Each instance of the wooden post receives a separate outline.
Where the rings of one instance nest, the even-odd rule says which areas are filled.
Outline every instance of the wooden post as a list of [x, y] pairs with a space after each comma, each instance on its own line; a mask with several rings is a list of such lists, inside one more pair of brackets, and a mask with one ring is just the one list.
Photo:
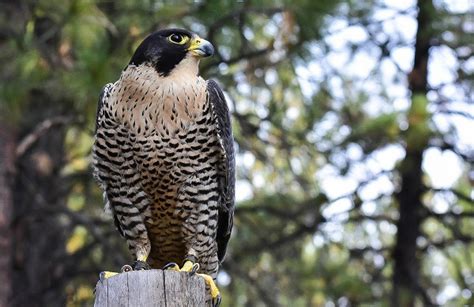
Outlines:
[[192, 276], [188, 273], [168, 270], [142, 270], [122, 273], [98, 282], [96, 288], [94, 307], [129, 307], [138, 306], [142, 307], [163, 306], [173, 307], [190, 306], [210, 306], [210, 296], [205, 286], [204, 280], [198, 276]]

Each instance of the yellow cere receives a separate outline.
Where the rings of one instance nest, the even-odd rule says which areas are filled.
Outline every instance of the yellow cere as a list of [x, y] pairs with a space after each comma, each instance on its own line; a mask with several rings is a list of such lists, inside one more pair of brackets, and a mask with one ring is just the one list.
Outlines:
[[198, 36], [194, 37], [191, 41], [191, 43], [188, 49], [189, 50], [193, 50], [199, 48], [202, 43], [202, 39]]

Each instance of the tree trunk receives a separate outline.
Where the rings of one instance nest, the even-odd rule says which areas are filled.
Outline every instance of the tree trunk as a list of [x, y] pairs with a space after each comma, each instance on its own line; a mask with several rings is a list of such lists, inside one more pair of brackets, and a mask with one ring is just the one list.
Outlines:
[[96, 307], [135, 306], [149, 307], [156, 306], [174, 306], [178, 307], [183, 306], [210, 306], [210, 299], [203, 279], [198, 276], [192, 276], [187, 273], [157, 270], [148, 270], [144, 271], [135, 271], [119, 274], [110, 278], [98, 282], [96, 288], [96, 299], [94, 305]]
[[0, 307], [4, 307], [9, 306], [9, 300], [11, 296], [11, 263], [12, 265], [11, 256], [11, 235], [12, 201], [11, 187], [12, 183], [11, 177], [14, 166], [14, 155], [15, 141], [13, 130], [5, 124], [0, 123], [0, 286]]
[[397, 197], [399, 205], [399, 219], [397, 223], [397, 233], [393, 256], [394, 261], [393, 288], [391, 306], [414, 306], [417, 297], [421, 298], [425, 305], [433, 305], [429, 297], [422, 287], [422, 282], [420, 278], [420, 261], [416, 241], [420, 234], [420, 230], [424, 208], [422, 203], [423, 183], [422, 158], [430, 137], [430, 130], [428, 125], [429, 115], [427, 108], [428, 102], [426, 95], [427, 91], [428, 61], [430, 44], [432, 33], [432, 20], [435, 10], [431, 0], [418, 0], [419, 13], [417, 18], [418, 26], [415, 45], [415, 57], [413, 69], [409, 76], [409, 85], [412, 92], [411, 105], [408, 116], [409, 127], [406, 133], [406, 155], [400, 167], [401, 179], [401, 188]]
[[68, 232], [68, 220], [61, 216], [61, 209], [65, 208], [67, 192], [69, 188], [61, 174], [65, 161], [64, 145], [65, 125], [46, 125], [51, 121], [64, 115], [64, 103], [60, 101], [54, 101], [40, 90], [33, 90], [31, 94], [30, 102], [32, 111], [23, 113], [21, 120], [18, 124], [19, 130], [18, 146], [16, 152], [15, 170], [16, 174], [12, 190], [13, 201], [15, 205], [13, 209], [12, 236], [13, 269], [12, 274], [13, 289], [23, 289], [13, 293], [11, 305], [15, 307], [56, 306], [64, 306], [66, 301], [64, 275], [65, 267], [68, 262], [67, 255], [64, 247]]

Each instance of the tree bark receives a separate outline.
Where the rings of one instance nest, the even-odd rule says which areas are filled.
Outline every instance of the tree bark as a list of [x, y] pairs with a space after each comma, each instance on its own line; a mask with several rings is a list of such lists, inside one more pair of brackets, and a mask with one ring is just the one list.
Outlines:
[[210, 299], [203, 279], [198, 276], [192, 276], [187, 273], [157, 270], [148, 270], [144, 271], [135, 271], [122, 273], [107, 279], [98, 282], [96, 288], [96, 297], [94, 307], [137, 306], [148, 307], [157, 306], [174, 306], [178, 307], [183, 306], [210, 306]]
[[434, 305], [423, 288], [420, 276], [420, 255], [418, 254], [416, 241], [420, 234], [420, 230], [424, 208], [422, 203], [423, 187], [423, 179], [422, 163], [423, 153], [427, 146], [430, 135], [430, 130], [428, 125], [429, 115], [427, 108], [428, 102], [426, 95], [427, 89], [428, 64], [430, 43], [433, 34], [432, 29], [432, 21], [435, 10], [431, 0], [419, 0], [417, 5], [419, 10], [417, 18], [418, 26], [415, 45], [415, 57], [413, 70], [408, 76], [410, 88], [412, 92], [411, 99], [411, 105], [408, 116], [409, 127], [406, 133], [406, 155], [400, 166], [401, 182], [401, 188], [397, 196], [399, 207], [399, 219], [397, 223], [397, 231], [396, 242], [393, 252], [394, 266], [392, 299], [391, 306], [414, 306], [417, 297], [421, 298], [425, 305]]

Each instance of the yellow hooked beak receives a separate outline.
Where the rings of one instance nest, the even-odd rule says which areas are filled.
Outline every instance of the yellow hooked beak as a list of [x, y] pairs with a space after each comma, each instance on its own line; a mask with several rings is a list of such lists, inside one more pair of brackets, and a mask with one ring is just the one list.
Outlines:
[[213, 55], [214, 53], [214, 48], [212, 44], [208, 41], [199, 37], [200, 36], [196, 36], [191, 39], [190, 45], [187, 51], [189, 51], [194, 55], [198, 57], [208, 57]]

